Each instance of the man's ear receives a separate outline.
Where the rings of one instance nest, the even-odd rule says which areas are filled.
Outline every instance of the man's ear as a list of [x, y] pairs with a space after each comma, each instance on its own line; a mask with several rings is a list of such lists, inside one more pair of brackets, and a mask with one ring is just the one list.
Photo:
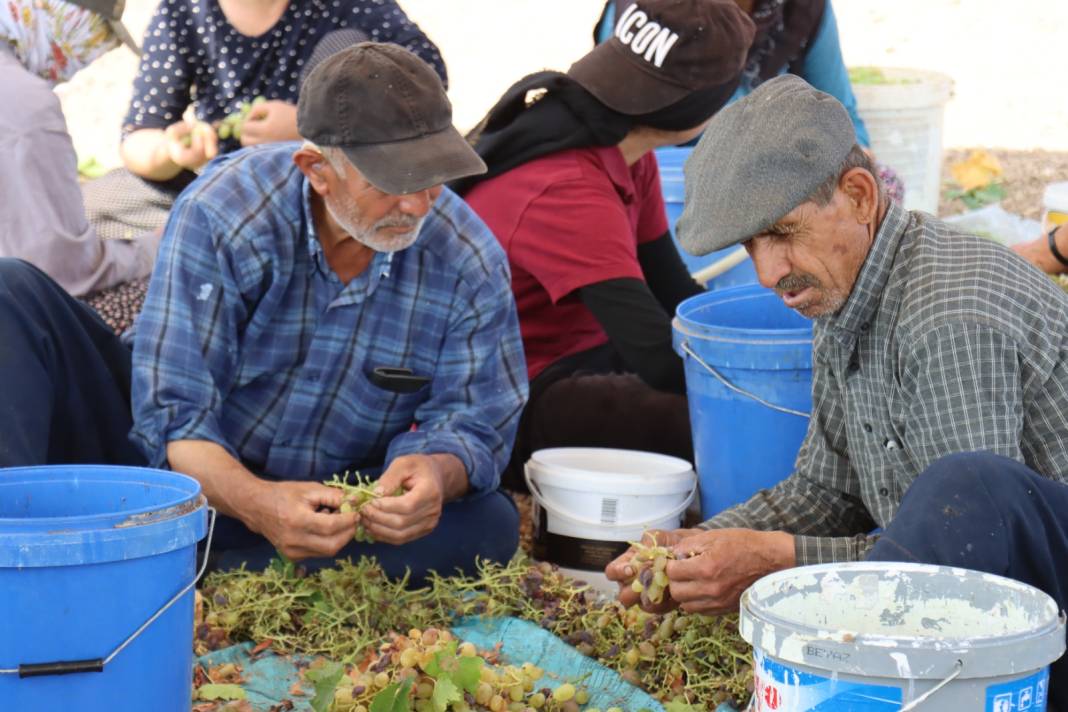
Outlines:
[[312, 188], [320, 195], [327, 195], [330, 191], [330, 182], [337, 178], [328, 160], [320, 153], [308, 148], [301, 148], [293, 154], [293, 162], [308, 180]]
[[879, 192], [877, 179], [867, 170], [863, 168], [857, 167], [849, 170], [840, 179], [839, 186], [846, 196], [850, 203], [851, 209], [859, 224], [871, 224], [876, 220], [879, 209]]

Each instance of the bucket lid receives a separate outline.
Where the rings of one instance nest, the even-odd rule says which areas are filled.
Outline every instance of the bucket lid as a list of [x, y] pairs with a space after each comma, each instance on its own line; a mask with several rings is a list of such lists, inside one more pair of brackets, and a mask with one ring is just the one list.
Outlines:
[[1038, 589], [1007, 578], [964, 569], [903, 563], [868, 562], [801, 567], [775, 573], [756, 581], [741, 597], [740, 634], [755, 647], [783, 661], [854, 675], [906, 679], [944, 679], [962, 661], [961, 678], [993, 677], [1040, 669], [1058, 659], [1065, 650], [1065, 623], [1053, 599]]
[[1046, 185], [1044, 193], [1044, 205], [1046, 209], [1068, 213], [1068, 182], [1059, 182]]
[[531, 478], [537, 483], [556, 488], [585, 492], [621, 495], [642, 495], [685, 494], [693, 488], [696, 476], [689, 462], [678, 458], [651, 452], [604, 448], [552, 448], [535, 451], [527, 464]]
[[194, 544], [206, 534], [207, 508], [199, 483], [195, 479], [178, 473], [148, 468], [93, 465], [63, 465], [0, 469], [0, 567], [29, 567], [78, 565], [136, 558], [160, 554]]

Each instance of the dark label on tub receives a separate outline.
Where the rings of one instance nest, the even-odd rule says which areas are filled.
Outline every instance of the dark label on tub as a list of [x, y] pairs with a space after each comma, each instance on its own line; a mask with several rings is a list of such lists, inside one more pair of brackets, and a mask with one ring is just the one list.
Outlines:
[[552, 562], [564, 567], [593, 571], [603, 571], [608, 564], [627, 550], [629, 546], [627, 542], [608, 542], [575, 538], [552, 533], [543, 530], [540, 537], [542, 545], [535, 547], [536, 558]]
[[988, 686], [986, 690], [986, 701], [985, 712], [1045, 712], [1047, 705], [1047, 696], [1049, 680], [1049, 671], [1047, 667], [1032, 675], [1008, 682]]
[[842, 679], [819, 676], [771, 659], [758, 649], [754, 651], [754, 687], [753, 712], [784, 712], [788, 711], [821, 712], [880, 712], [899, 711], [902, 705], [902, 691], [899, 687], [869, 684]]

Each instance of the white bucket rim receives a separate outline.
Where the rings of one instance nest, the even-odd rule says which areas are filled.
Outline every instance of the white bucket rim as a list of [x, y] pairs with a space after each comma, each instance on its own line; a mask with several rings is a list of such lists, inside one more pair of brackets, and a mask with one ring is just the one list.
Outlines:
[[[682, 494], [693, 488], [697, 476], [690, 462], [672, 456], [644, 451], [608, 448], [574, 448], [552, 448], [535, 451], [525, 466], [540, 482], [555, 488], [586, 492], [619, 495], [661, 495]], [[650, 470], [644, 473], [620, 472], [607, 466], [594, 470], [577, 464], [582, 458], [594, 463], [598, 457], [617, 457], [626, 459], [630, 464], [639, 463]], [[611, 489], [605, 487], [605, 475], [614, 477]]]
[[[914, 679], [939, 679], [956, 659], [963, 662], [962, 678], [991, 677], [1010, 673], [1002, 661], [1011, 660], [1015, 671], [1037, 670], [1058, 659], [1065, 649], [1065, 618], [1051, 597], [1034, 587], [1008, 578], [971, 570], [923, 564], [883, 562], [855, 562], [797, 567], [768, 575], [759, 580], [743, 593], [740, 604], [740, 632], [747, 642], [780, 660], [822, 669], [873, 677], [901, 677], [900, 655], [907, 655]], [[957, 637], [933, 634], [923, 636], [878, 634], [841, 628], [830, 630], [811, 621], [792, 620], [768, 610], [760, 596], [778, 595], [816, 583], [819, 576], [830, 574], [884, 574], [890, 570], [900, 573], [945, 576], [982, 583], [984, 589], [1000, 586], [1031, 598], [1042, 605], [1041, 618], [1028, 629], [1009, 633]], [[834, 610], [828, 601], [815, 600], [813, 605]], [[853, 669], [863, 659], [861, 667]]]

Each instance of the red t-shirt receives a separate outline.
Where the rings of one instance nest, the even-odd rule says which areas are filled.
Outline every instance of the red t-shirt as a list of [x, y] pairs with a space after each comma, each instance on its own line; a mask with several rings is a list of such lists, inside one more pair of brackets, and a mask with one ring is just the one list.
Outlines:
[[500, 241], [508, 256], [530, 379], [560, 358], [604, 344], [609, 339], [591, 312], [585, 307], [576, 291], [581, 287], [616, 278], [644, 278], [637, 256], [637, 245], [658, 238], [668, 230], [657, 164], [651, 151], [628, 168], [619, 149], [615, 146], [565, 150], [530, 162], [477, 185], [465, 198]]

